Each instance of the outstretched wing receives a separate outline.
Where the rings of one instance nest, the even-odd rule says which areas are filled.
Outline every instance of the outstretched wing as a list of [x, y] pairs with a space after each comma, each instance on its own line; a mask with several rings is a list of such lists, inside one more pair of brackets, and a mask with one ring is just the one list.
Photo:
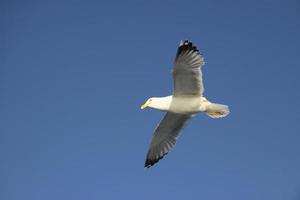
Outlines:
[[191, 115], [178, 114], [169, 112], [168, 111], [158, 126], [155, 131], [150, 145], [145, 163], [145, 167], [148, 168], [155, 164], [156, 163], [161, 159], [173, 148], [180, 133], [180, 132], [186, 123], [191, 117]]
[[174, 96], [186, 96], [184, 95], [193, 96], [202, 96], [204, 89], [203, 85], [201, 68], [204, 64], [204, 60], [197, 47], [193, 46], [192, 42], [187, 41], [181, 42], [178, 48], [173, 69], [174, 89]]

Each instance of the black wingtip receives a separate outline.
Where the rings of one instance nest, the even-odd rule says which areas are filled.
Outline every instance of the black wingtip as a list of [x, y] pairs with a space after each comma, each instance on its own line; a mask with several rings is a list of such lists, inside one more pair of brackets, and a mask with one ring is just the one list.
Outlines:
[[148, 169], [156, 163], [159, 161], [157, 160], [151, 160], [147, 158], [145, 162], [144, 167], [146, 169]]
[[182, 53], [188, 51], [193, 51], [198, 53], [201, 54], [196, 46], [194, 46], [192, 42], [188, 40], [181, 40], [180, 44], [177, 51], [176, 58]]
[[169, 152], [165, 153], [161, 156], [155, 159], [149, 159], [147, 155], [147, 158], [145, 162], [144, 167], [146, 169], [148, 169], [157, 163], [162, 159], [164, 158], [164, 156], [168, 154], [168, 153]]

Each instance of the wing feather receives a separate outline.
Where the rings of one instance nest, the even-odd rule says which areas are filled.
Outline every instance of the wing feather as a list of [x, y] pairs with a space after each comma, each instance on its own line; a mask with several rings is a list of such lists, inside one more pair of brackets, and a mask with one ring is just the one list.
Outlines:
[[187, 121], [191, 118], [191, 115], [178, 114], [169, 112], [168, 111], [158, 126], [155, 131], [148, 151], [147, 156], [145, 163], [145, 167], [148, 168], [155, 164], [156, 163], [166, 155], [175, 145], [180, 132], [185, 125]]
[[204, 64], [204, 60], [197, 47], [193, 46], [192, 42], [187, 41], [181, 41], [180, 46], [179, 46], [176, 54], [175, 63], [173, 69], [174, 91], [174, 96], [202, 96], [204, 89], [203, 85], [201, 68]]

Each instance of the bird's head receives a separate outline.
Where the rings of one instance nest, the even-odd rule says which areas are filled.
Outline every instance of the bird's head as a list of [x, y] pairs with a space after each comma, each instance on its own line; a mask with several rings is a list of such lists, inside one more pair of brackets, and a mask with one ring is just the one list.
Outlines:
[[149, 98], [146, 102], [146, 104], [145, 102], [142, 106], [141, 104], [141, 109], [144, 109], [151, 106], [152, 101], [153, 103], [153, 98]]

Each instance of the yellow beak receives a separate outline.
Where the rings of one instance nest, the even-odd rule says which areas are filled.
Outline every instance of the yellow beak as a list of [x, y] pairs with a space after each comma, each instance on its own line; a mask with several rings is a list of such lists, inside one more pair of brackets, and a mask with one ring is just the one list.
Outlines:
[[141, 109], [144, 109], [148, 107], [149, 105], [149, 103], [147, 101], [145, 104], [141, 105]]

